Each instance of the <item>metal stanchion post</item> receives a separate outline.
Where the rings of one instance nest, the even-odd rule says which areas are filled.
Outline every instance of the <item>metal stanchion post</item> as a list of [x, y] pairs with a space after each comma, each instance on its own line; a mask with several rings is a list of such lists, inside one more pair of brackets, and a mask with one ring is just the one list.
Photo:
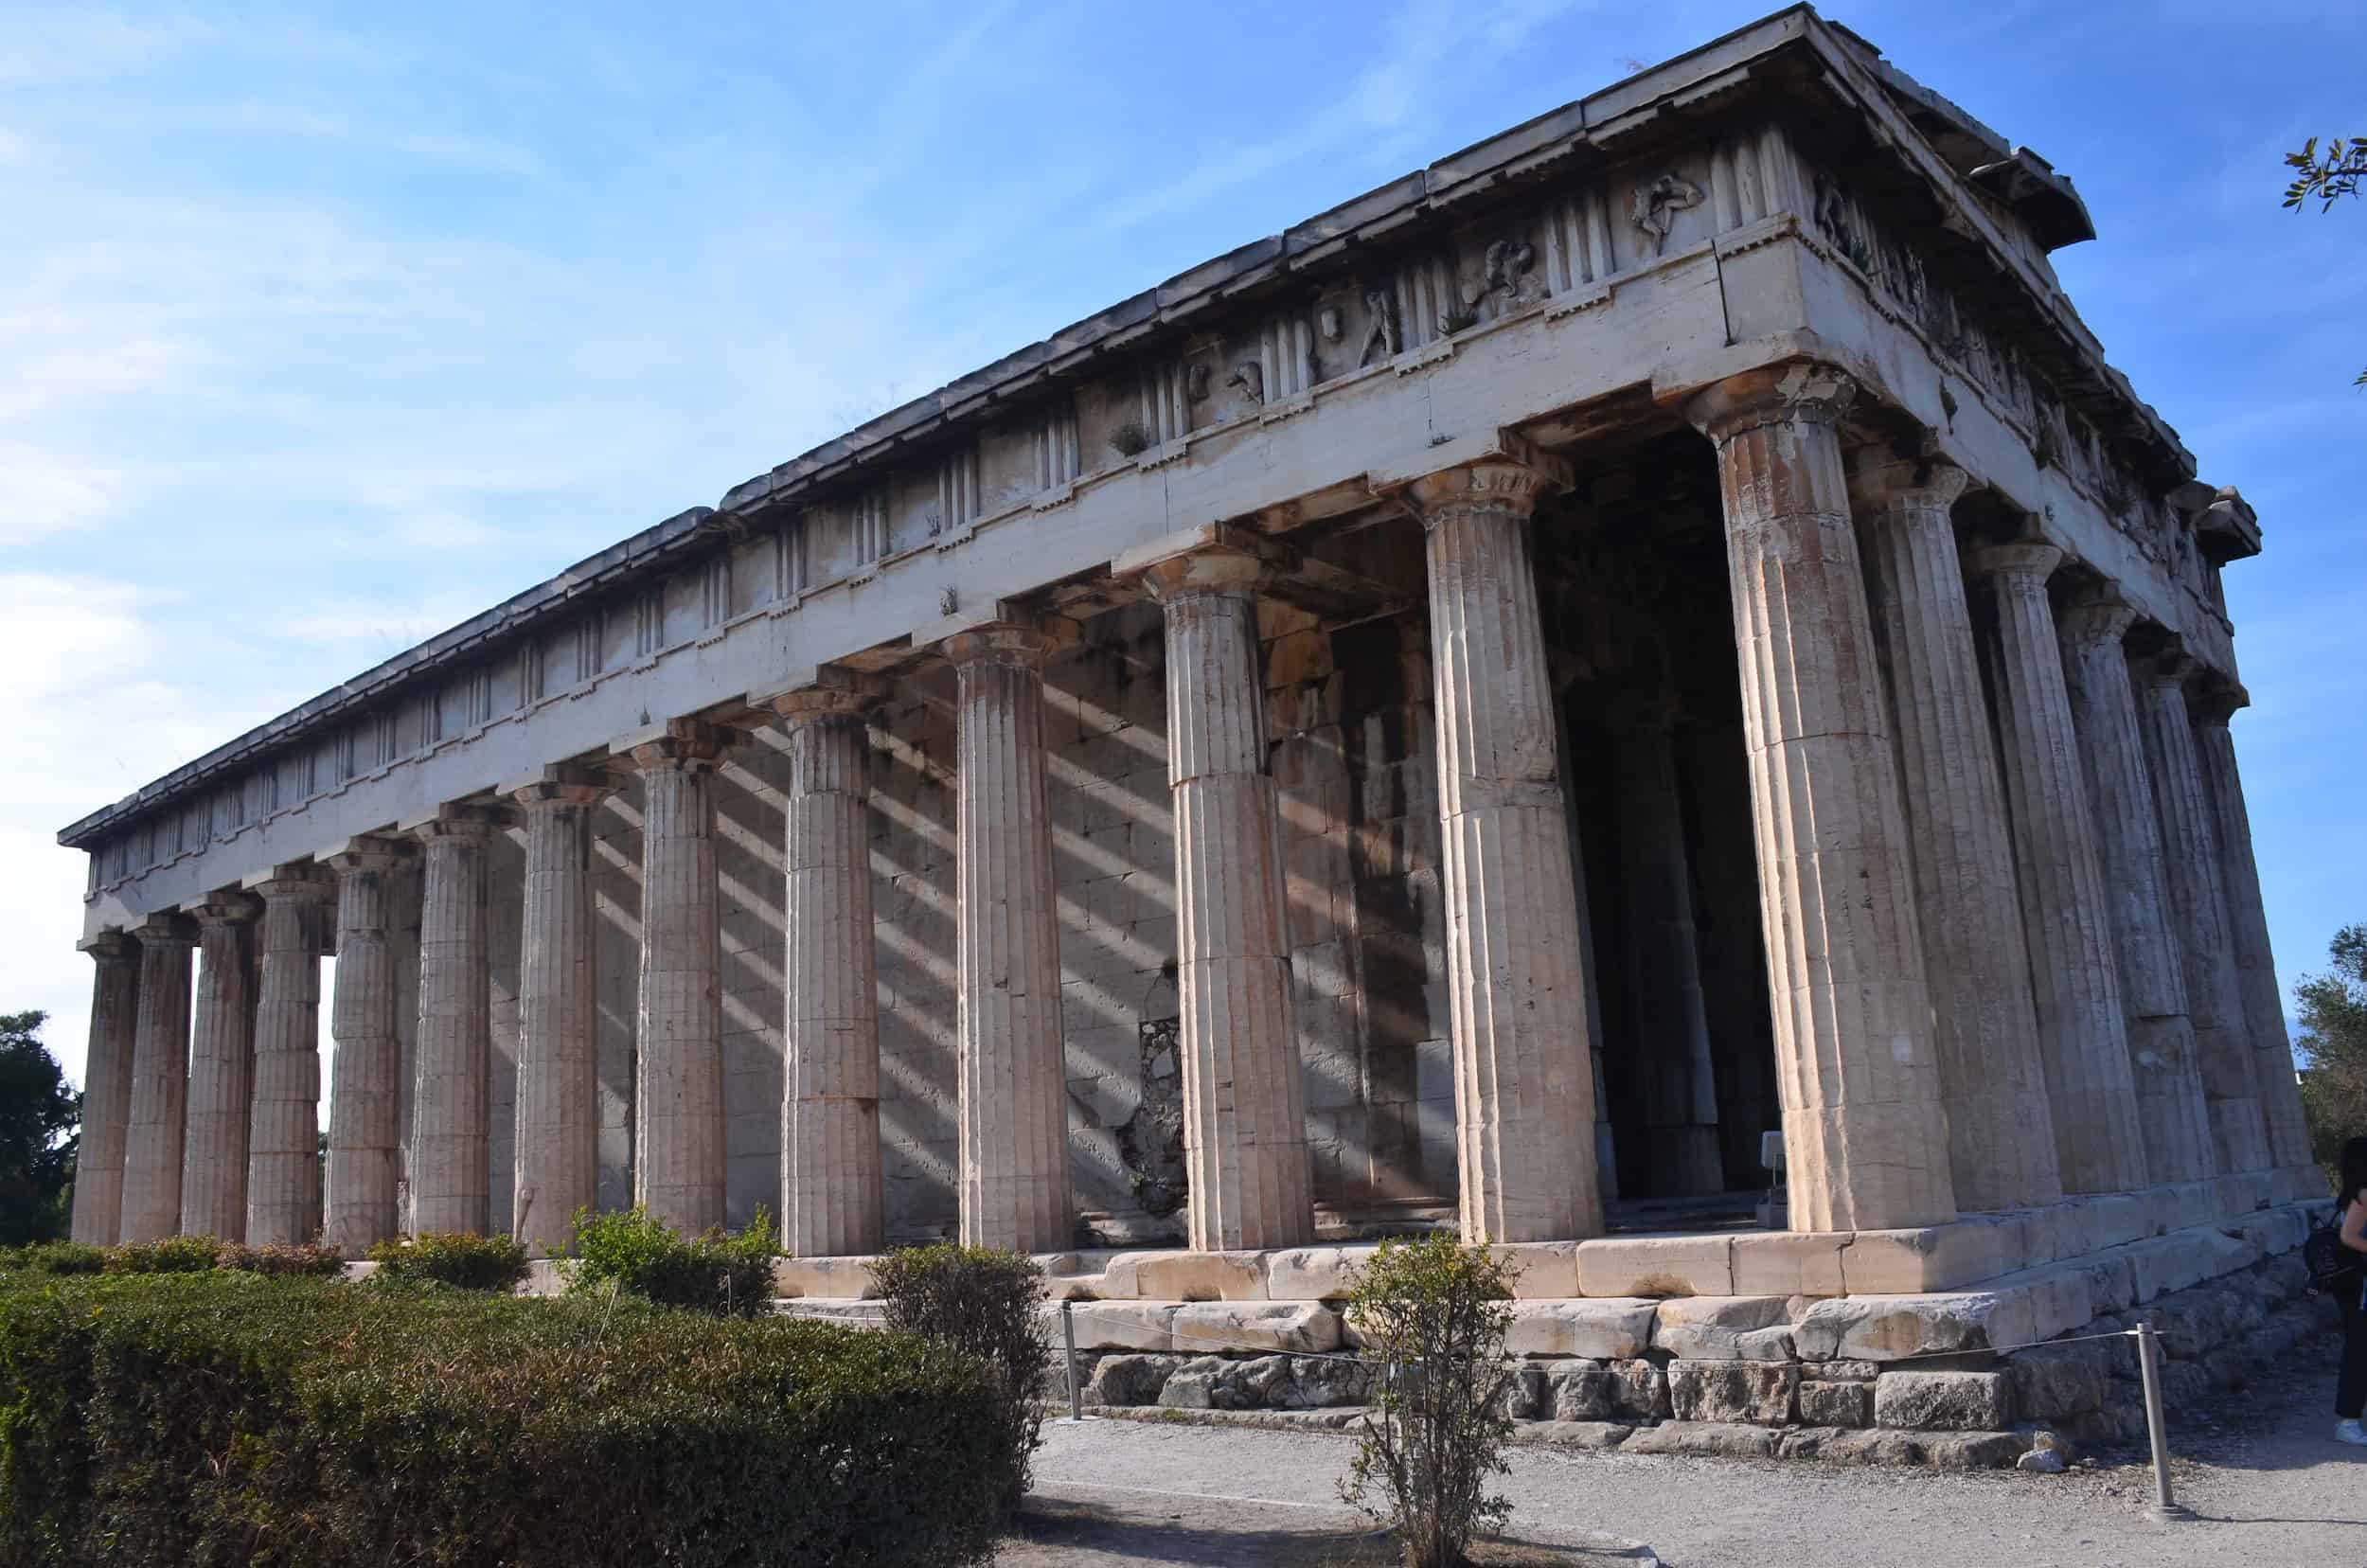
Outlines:
[[1071, 1420], [1081, 1420], [1081, 1389], [1078, 1381], [1077, 1350], [1073, 1315], [1073, 1302], [1064, 1299], [1061, 1304], [1061, 1318], [1065, 1346], [1068, 1389]]
[[2187, 1517], [2184, 1510], [2174, 1502], [2168, 1470], [2168, 1454], [2160, 1385], [2160, 1345], [2157, 1332], [2149, 1319], [2141, 1321], [2136, 1327], [2145, 1413], [2155, 1482], [2155, 1517], [2166, 1520]]

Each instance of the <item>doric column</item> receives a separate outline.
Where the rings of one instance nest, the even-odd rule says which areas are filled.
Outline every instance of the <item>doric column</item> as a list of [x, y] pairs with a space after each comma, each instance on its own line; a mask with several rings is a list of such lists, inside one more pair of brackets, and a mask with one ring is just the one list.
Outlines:
[[490, 979], [488, 925], [488, 843], [499, 815], [487, 808], [449, 806], [413, 829], [423, 849], [418, 1019], [415, 1048], [408, 1228], [411, 1234], [453, 1233], [484, 1234], [489, 1226]]
[[535, 1254], [546, 1255], [569, 1243], [576, 1211], [598, 1208], [598, 1101], [597, 1007], [592, 865], [594, 817], [614, 782], [596, 769], [554, 765], [507, 788], [523, 813], [525, 836], [514, 1152], [513, 1230]]
[[1654, 1196], [1720, 1193], [1725, 1187], [1718, 1130], [1718, 1097], [1697, 949], [1690, 866], [1680, 803], [1672, 738], [1673, 711], [1658, 695], [1613, 703], [1611, 762], [1617, 854], [1626, 906], [1627, 972], [1636, 1028], [1627, 1047], [1636, 1053], [1646, 1112], [1644, 1133]]
[[1539, 492], [1557, 480], [1552, 458], [1521, 454], [1473, 462], [1417, 479], [1409, 491], [1425, 527], [1437, 737], [1445, 905], [1463, 1234], [1466, 1240], [1505, 1243], [1597, 1236], [1603, 1220], [1594, 1142], [1594, 1092], [1579, 949], [1588, 937], [1579, 925], [1568, 818], [1557, 768], [1557, 722], [1527, 529]]
[[177, 916], [157, 916], [134, 930], [140, 953], [118, 1237], [123, 1243], [148, 1242], [176, 1234], [179, 1222], [191, 1011], [191, 957], [198, 933], [194, 923]]
[[783, 1246], [795, 1256], [842, 1256], [878, 1252], [885, 1241], [879, 1111], [879, 1043], [870, 846], [868, 711], [887, 695], [883, 681], [849, 670], [825, 667], [814, 684], [772, 699], [787, 734], [789, 775], [784, 805], [785, 1055], [781, 1167]]
[[2181, 652], [2170, 651], [2134, 661], [2140, 717], [2159, 814], [2170, 915], [2182, 950], [2188, 1006], [2220, 1170], [2225, 1174], [2269, 1168], [2272, 1161], [2238, 984], [2216, 833], [2187, 707], [2186, 684], [2196, 666]]
[[2198, 1181], [2218, 1173], [2187, 1004], [2182, 964], [2168, 920], [2160, 837], [2148, 771], [2123, 643], [2135, 613], [2118, 600], [2093, 599], [2068, 606], [2058, 619], [2063, 672], [2073, 721], [2118, 960], [2118, 979], [2150, 1184]]
[[2206, 693], [2196, 705], [2195, 730], [2215, 823], [2243, 1016], [2253, 1055], [2255, 1073], [2274, 1163], [2284, 1168], [2313, 1164], [2308, 1127], [2303, 1110], [2271, 948], [2249, 818], [2229, 721], [2250, 699], [2240, 686], [2221, 686]]
[[117, 1242], [122, 1211], [123, 1177], [133, 1075], [140, 956], [136, 943], [121, 933], [104, 932], [79, 944], [95, 961], [81, 1117], [70, 1237], [75, 1242], [106, 1247]]
[[676, 721], [628, 746], [644, 780], [642, 953], [638, 991], [638, 1057], [634, 1184], [636, 1201], [685, 1236], [698, 1234], [725, 1221], [726, 1154], [721, 1038], [720, 915], [715, 834], [715, 769], [734, 732], [696, 721]]
[[414, 853], [410, 846], [389, 838], [353, 839], [326, 862], [337, 878], [336, 914], [337, 952], [330, 1025], [335, 1052], [330, 1099], [324, 1240], [347, 1256], [363, 1256], [374, 1243], [400, 1234], [399, 1204], [401, 1070], [394, 930], [399, 880]]
[[942, 648], [957, 670], [958, 876], [959, 880], [958, 1164], [959, 1228], [961, 1241], [1033, 1253], [1065, 1248], [1071, 1241], [1072, 1219], [1067, 1148], [1065, 1065], [1050, 822], [1044, 775], [1041, 666], [1054, 639], [1030, 626], [994, 622], [948, 637]]
[[263, 900], [255, 1037], [256, 1051], [247, 1198], [247, 1240], [254, 1245], [311, 1242], [321, 1231], [322, 1206], [319, 1116], [322, 1073], [319, 1047], [320, 958], [333, 883], [325, 870], [311, 865], [284, 865], [246, 885]]
[[1791, 1225], [1808, 1232], [1913, 1226], [1941, 1222], [1956, 1214], [1942, 1095], [1900, 794], [1837, 427], [1855, 384], [1830, 367], [1798, 363], [1741, 374], [1697, 397], [1688, 412], [1717, 443], [1757, 839], [1759, 878], [1785, 1125]]
[[1312, 1190], [1291, 985], [1278, 809], [1268, 763], [1256, 591], [1269, 573], [1268, 560], [1249, 539], [1227, 539], [1149, 566], [1142, 580], [1164, 610], [1167, 732], [1175, 833], [1184, 1125], [1191, 1247], [1207, 1252], [1304, 1245], [1313, 1239]]
[[1967, 476], [1952, 465], [1929, 460], [1878, 466], [1860, 472], [1858, 490], [1874, 633], [1881, 653], [1904, 809], [1957, 1205], [1964, 1210], [1997, 1210], [2052, 1203], [2062, 1194], [2002, 789], [1979, 670], [1951, 512]]
[[192, 909], [201, 932], [187, 1111], [180, 1231], [236, 1243], [245, 1239], [256, 1004], [254, 922], [260, 910], [256, 900], [233, 892]]
[[2091, 1193], [2136, 1188], [2149, 1180], [2110, 919], [2047, 582], [2062, 553], [2043, 543], [2020, 543], [1981, 549], [1973, 564], [1990, 587], [1995, 612], [1988, 647], [2002, 772], [2010, 814], [2028, 960], [2059, 1169], [2067, 1192]]

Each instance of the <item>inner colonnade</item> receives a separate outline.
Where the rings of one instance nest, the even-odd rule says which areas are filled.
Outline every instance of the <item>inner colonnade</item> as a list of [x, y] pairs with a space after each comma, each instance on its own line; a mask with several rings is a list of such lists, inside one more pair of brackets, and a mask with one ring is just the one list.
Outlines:
[[[261, 1243], [322, 1238], [351, 1254], [406, 1231], [511, 1229], [541, 1250], [564, 1242], [572, 1214], [626, 1197], [603, 1178], [604, 1100], [629, 1102], [629, 1198], [689, 1231], [747, 1217], [729, 1174], [736, 1078], [727, 1062], [729, 984], [719, 798], [734, 757], [762, 747], [781, 784], [770, 859], [780, 925], [777, 1177], [756, 1191], [798, 1256], [853, 1256], [928, 1233], [1046, 1254], [1099, 1238], [1080, 1219], [1066, 1039], [1078, 1015], [1057, 844], [1062, 667], [1154, 615], [1169, 826], [1180, 1217], [1196, 1250], [1288, 1248], [1346, 1225], [1458, 1219], [1464, 1235], [1518, 1242], [1601, 1235], [1607, 1200], [1712, 1197], [1759, 1183], [1759, 1133], [1783, 1129], [1794, 1229], [1883, 1229], [2308, 1162], [2226, 722], [2243, 696], [1994, 505], [1959, 466], [1858, 441], [1846, 375], [1799, 361], [1715, 385], [1685, 407], [1696, 431], [1560, 455], [1514, 441], [1388, 491], [1394, 509], [1314, 557], [1273, 536], [1212, 526], [1112, 561], [1096, 616], [1006, 600], [916, 653], [897, 677], [827, 666], [731, 722], [672, 719], [86, 944], [95, 958], [91, 1095], [75, 1233], [98, 1241], [200, 1233]], [[1345, 659], [1428, 669], [1430, 737], [1411, 737], [1396, 765], [1430, 773], [1430, 821], [1387, 825], [1435, 900], [1443, 959], [1396, 991], [1443, 983], [1451, 1064], [1451, 1169], [1354, 1195], [1316, 1150], [1299, 1010], [1325, 999], [1290, 930], [1322, 880], [1294, 873], [1294, 744], [1327, 700], [1289, 668], [1311, 626]], [[879, 905], [906, 899], [871, 777], [896, 762], [899, 693], [951, 729], [954, 1096], [951, 1205], [887, 1202], [883, 1141]], [[602, 1082], [603, 1017], [602, 811], [629, 798], [637, 820], [632, 958], [631, 1083]], [[321, 954], [335, 953], [330, 1082], [318, 1054]], [[1353, 610], [1333, 605], [1342, 560], [1373, 573]], [[513, 976], [495, 1006], [500, 926]], [[312, 1135], [328, 1093], [326, 1182]]]

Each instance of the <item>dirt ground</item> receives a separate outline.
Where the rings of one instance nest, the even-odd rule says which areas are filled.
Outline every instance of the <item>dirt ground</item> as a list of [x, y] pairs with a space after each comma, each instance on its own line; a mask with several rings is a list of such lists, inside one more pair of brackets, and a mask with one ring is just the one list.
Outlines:
[[[2098, 1465], [2057, 1475], [1844, 1468], [1809, 1462], [1704, 1459], [1519, 1448], [1500, 1487], [1512, 1499], [1511, 1537], [1575, 1551], [1506, 1553], [1502, 1562], [1666, 1563], [1678, 1568], [2086, 1568], [2367, 1561], [2367, 1451], [2330, 1441], [2334, 1343], [2328, 1338], [2299, 1347], [2289, 1371], [2206, 1410], [2172, 1413], [2173, 1488], [2193, 1517], [2163, 1523], [2150, 1517], [2151, 1478], [2137, 1451], [2097, 1455]], [[998, 1561], [1007, 1568], [1098, 1568], [1120, 1564], [1323, 1564], [1342, 1568], [1386, 1560], [1385, 1547], [1335, 1494], [1353, 1440], [1343, 1435], [1092, 1419], [1047, 1424], [1032, 1506]]]

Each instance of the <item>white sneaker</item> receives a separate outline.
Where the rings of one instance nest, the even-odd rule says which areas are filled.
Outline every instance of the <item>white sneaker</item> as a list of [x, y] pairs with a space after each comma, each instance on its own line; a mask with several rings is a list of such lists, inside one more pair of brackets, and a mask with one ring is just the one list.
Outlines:
[[2363, 1429], [2359, 1419], [2345, 1419], [2338, 1421], [2334, 1434], [2334, 1440], [2352, 1445], [2367, 1446], [2367, 1429]]

